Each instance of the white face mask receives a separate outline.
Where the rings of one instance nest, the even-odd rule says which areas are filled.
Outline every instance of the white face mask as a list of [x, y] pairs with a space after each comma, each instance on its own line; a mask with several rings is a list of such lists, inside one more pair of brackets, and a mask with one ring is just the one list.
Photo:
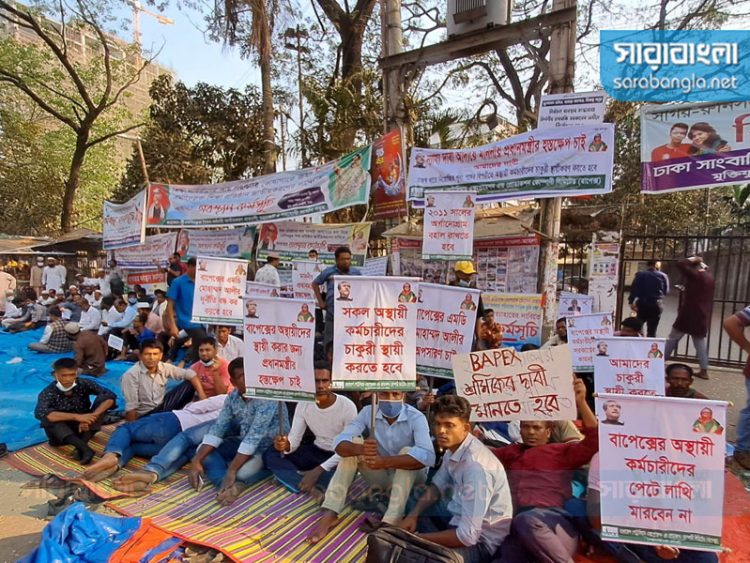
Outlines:
[[73, 389], [77, 384], [75, 381], [68, 387], [67, 388], [62, 385], [59, 380], [56, 383], [56, 387], [62, 392], [67, 392]]

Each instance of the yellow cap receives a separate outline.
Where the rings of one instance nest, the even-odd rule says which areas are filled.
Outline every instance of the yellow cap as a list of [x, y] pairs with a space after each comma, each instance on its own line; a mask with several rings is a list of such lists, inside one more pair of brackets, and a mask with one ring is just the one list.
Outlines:
[[477, 273], [473, 265], [472, 261], [465, 260], [467, 261], [458, 261], [455, 265], [455, 271], [463, 273], [468, 275], [472, 275]]

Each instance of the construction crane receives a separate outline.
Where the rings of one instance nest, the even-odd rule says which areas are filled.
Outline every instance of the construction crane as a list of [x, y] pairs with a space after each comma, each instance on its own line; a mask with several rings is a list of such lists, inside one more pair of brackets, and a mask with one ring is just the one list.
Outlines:
[[163, 25], [173, 25], [175, 21], [163, 15], [151, 11], [141, 6], [139, 0], [131, 0], [130, 3], [133, 9], [133, 40], [136, 46], [140, 49], [141, 45], [140, 18], [140, 13], [143, 12], [155, 18], [157, 22]]

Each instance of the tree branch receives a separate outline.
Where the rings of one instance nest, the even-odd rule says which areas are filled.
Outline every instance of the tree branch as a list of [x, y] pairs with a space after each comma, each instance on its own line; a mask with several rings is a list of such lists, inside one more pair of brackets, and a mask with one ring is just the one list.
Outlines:
[[80, 125], [65, 115], [61, 113], [49, 104], [25, 83], [23, 79], [1, 68], [0, 69], [0, 83], [5, 82], [19, 89], [24, 93], [43, 110], [52, 116], [70, 127], [74, 132], [78, 132]]
[[99, 144], [119, 135], [127, 133], [135, 129], [142, 127], [146, 125], [146, 123], [139, 123], [101, 136], [87, 142], [85, 147], [88, 149], [98, 144]]

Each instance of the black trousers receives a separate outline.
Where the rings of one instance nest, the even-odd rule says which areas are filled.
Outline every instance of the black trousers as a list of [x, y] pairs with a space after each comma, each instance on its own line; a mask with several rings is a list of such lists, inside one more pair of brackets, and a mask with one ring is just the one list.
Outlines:
[[88, 442], [100, 428], [93, 428], [85, 432], [80, 432], [78, 429], [79, 423], [75, 421], [63, 421], [57, 422], [47, 423], [43, 428], [48, 438], [49, 442], [52, 446], [61, 446], [67, 444], [67, 439], [73, 435], [79, 438], [84, 442]]
[[198, 350], [199, 342], [209, 334], [202, 328], [198, 328], [196, 329], [190, 329], [186, 330], [187, 336], [183, 338], [177, 338], [167, 354], [167, 359], [173, 361], [176, 359], [178, 352], [188, 339], [192, 339], [192, 345], [185, 358], [186, 365], [190, 365], [198, 360]]
[[161, 404], [145, 415], [162, 412], [169, 412], [182, 409], [192, 401], [195, 395], [195, 389], [189, 381], [184, 381], [166, 393]]
[[638, 305], [637, 318], [646, 324], [647, 330], [647, 337], [655, 337], [662, 312], [662, 307], [660, 303], [656, 302], [647, 302], [641, 303], [639, 299]]

